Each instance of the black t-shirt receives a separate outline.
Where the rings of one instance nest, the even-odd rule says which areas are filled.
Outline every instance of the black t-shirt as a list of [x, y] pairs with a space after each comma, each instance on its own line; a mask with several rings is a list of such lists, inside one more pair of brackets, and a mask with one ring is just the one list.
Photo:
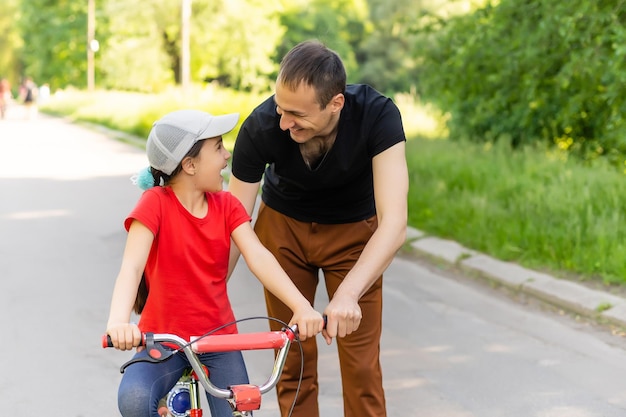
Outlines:
[[252, 183], [260, 181], [265, 173], [262, 191], [262, 200], [270, 207], [288, 216], [301, 221], [331, 224], [354, 222], [366, 219], [375, 214], [372, 165], [372, 158], [395, 144], [406, 140], [399, 110], [392, 100], [382, 95], [368, 85], [348, 85], [345, 94], [345, 103], [341, 113], [335, 143], [319, 165], [313, 170], [309, 169], [302, 158], [298, 144], [291, 139], [288, 131], [281, 130], [279, 126], [280, 117], [276, 112], [276, 106], [272, 96], [257, 107], [244, 122], [240, 130], [235, 144], [232, 161], [232, 171], [234, 176], [243, 181]]

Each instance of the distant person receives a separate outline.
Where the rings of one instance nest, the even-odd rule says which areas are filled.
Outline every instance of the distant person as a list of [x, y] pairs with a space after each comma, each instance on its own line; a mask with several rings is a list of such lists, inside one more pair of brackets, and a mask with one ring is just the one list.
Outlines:
[[26, 109], [26, 118], [31, 119], [37, 116], [37, 100], [38, 90], [37, 86], [31, 77], [26, 77], [20, 88], [20, 98], [22, 103]]
[[5, 78], [0, 79], [0, 118], [5, 120], [7, 108], [9, 104], [12, 99], [11, 87], [10, 82]]

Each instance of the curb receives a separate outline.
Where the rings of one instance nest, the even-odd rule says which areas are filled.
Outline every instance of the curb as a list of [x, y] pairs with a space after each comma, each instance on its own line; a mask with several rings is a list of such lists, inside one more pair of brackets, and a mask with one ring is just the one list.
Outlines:
[[422, 231], [409, 227], [407, 231], [407, 243], [413, 253], [450, 264], [458, 267], [466, 273], [480, 277], [493, 285], [499, 286], [528, 296], [562, 309], [596, 321], [626, 328], [626, 299], [606, 292], [595, 290], [579, 284], [522, 267], [514, 263], [502, 261], [464, 247], [456, 242], [426, 235]]

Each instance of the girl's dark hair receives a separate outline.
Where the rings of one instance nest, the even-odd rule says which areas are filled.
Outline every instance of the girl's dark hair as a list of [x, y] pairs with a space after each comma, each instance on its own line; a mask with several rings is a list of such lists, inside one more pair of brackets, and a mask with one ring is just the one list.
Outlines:
[[152, 175], [154, 183], [152, 184], [155, 186], [162, 185], [160, 184], [166, 185], [169, 181], [172, 175], [168, 175], [159, 170], [156, 169], [152, 167], [150, 167], [150, 171]]
[[[136, 298], [133, 306], [133, 310], [137, 315], [141, 314], [147, 300], [148, 292], [146, 281], [145, 271], [144, 270], [138, 289]], [[150, 171], [154, 180], [154, 184], [158, 185], [162, 183], [166, 186], [172, 178], [182, 170], [182, 164], [179, 164], [173, 172], [169, 175], [168, 175], [150, 166]], [[203, 143], [203, 139], [194, 144], [185, 157], [197, 157], [199, 154]]]
[[145, 272], [143, 272], [141, 280], [138, 289], [137, 295], [134, 303], [133, 310], [136, 314], [140, 315], [144, 308], [148, 297], [148, 293], [145, 276]]
[[[166, 174], [161, 171], [154, 168], [150, 166], [150, 171], [154, 180], [154, 185], [167, 185], [173, 177], [179, 173], [182, 169], [182, 160], [170, 175]], [[204, 139], [198, 141], [194, 144], [183, 158], [183, 159], [189, 157], [193, 158], [198, 156], [202, 147]]]
[[281, 62], [277, 81], [294, 91], [302, 82], [314, 88], [320, 108], [324, 109], [334, 96], [345, 91], [347, 78], [345, 68], [338, 54], [318, 41], [310, 40], [297, 45], [287, 53]]

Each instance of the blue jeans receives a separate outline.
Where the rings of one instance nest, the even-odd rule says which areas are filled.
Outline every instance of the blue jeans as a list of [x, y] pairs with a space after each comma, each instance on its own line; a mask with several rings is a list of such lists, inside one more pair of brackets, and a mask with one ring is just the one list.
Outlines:
[[[158, 417], [157, 409], [159, 400], [165, 396], [178, 381], [186, 368], [190, 366], [185, 354], [180, 352], [166, 361], [158, 363], [141, 362], [130, 365], [124, 372], [118, 393], [118, 407], [123, 417]], [[232, 385], [249, 383], [246, 367], [241, 352], [237, 352], [207, 353], [199, 355], [201, 362], [208, 368], [211, 381], [219, 388], [227, 388]], [[212, 417], [232, 417], [232, 409], [227, 400], [215, 398], [207, 394], [207, 399]], [[144, 357], [148, 354], [145, 349], [138, 353], [134, 357]]]

